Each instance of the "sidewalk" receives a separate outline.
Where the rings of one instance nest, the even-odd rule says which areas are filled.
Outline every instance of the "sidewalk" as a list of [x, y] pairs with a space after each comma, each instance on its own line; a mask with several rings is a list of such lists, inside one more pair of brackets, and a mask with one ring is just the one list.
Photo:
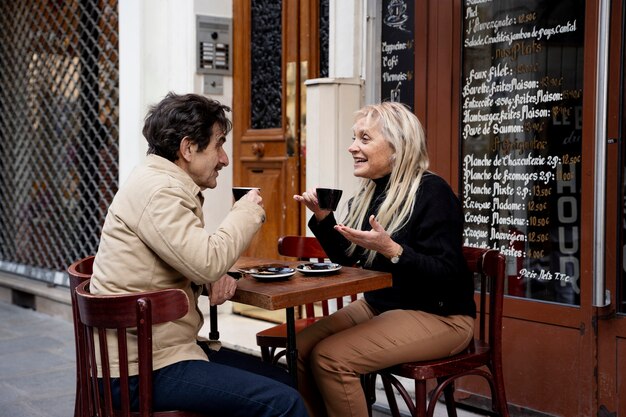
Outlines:
[[[75, 374], [74, 339], [72, 322], [0, 301], [0, 417], [73, 417], [74, 406]], [[264, 321], [249, 319], [229, 313], [230, 307], [228, 303], [220, 307], [219, 322], [220, 338], [225, 346], [258, 356], [259, 352], [255, 348], [255, 332], [271, 325]], [[436, 416], [446, 416], [445, 405], [437, 405]], [[477, 415], [458, 410], [459, 417], [471, 417]], [[385, 417], [389, 414], [375, 410], [374, 417]], [[379, 401], [384, 400], [384, 392], [378, 392]]]
[[50, 316], [17, 306], [0, 302], [0, 417], [73, 417], [74, 407], [75, 373], [74, 337], [72, 324], [62, 319]]

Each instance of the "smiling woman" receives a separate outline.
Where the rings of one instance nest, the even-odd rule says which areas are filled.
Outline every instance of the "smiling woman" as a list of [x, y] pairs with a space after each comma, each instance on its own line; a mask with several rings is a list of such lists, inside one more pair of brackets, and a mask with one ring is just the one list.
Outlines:
[[391, 163], [394, 150], [389, 142], [383, 137], [379, 121], [374, 115], [359, 118], [353, 127], [355, 136], [353, 143], [348, 149], [354, 160], [354, 175], [358, 177], [373, 179], [381, 178], [391, 172]]
[[401, 103], [384, 102], [380, 104], [367, 106], [357, 112], [354, 127], [354, 141], [348, 150], [354, 159], [354, 175], [361, 178], [360, 186], [349, 202], [344, 224], [337, 223], [333, 212], [320, 207], [315, 188], [293, 198], [314, 212], [308, 224], [332, 262], [338, 265], [358, 265], [367, 269], [392, 272], [393, 287], [364, 293], [364, 297], [320, 320], [298, 333], [299, 371], [299, 386], [312, 415], [344, 416], [359, 416], [369, 414], [359, 376], [399, 363], [445, 357], [464, 349], [472, 338], [475, 312], [472, 277], [467, 268], [462, 251], [463, 218], [460, 202], [450, 187], [443, 179], [427, 170], [429, 165], [423, 129], [416, 116]]

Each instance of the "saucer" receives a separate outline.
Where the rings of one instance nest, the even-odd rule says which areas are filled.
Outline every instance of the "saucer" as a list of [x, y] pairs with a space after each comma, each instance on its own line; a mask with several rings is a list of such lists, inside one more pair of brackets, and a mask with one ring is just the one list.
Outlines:
[[330, 262], [318, 263], [311, 262], [309, 263], [301, 264], [296, 267], [296, 270], [304, 274], [311, 275], [331, 274], [340, 270], [342, 266], [336, 263], [328, 263]]
[[292, 268], [282, 265], [274, 264], [269, 265], [262, 265], [251, 267], [239, 269], [240, 272], [247, 274], [258, 280], [270, 281], [275, 280], [279, 280], [288, 278], [295, 274], [296, 270]]

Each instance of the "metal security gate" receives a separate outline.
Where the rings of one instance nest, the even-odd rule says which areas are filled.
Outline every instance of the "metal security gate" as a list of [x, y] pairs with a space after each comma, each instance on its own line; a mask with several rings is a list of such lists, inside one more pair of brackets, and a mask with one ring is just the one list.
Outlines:
[[72, 261], [96, 251], [100, 232], [107, 208], [118, 188], [118, 99], [119, 93], [118, 70], [118, 13], [117, 0], [22, 0], [18, 1], [0, 1], [0, 269], [66, 286], [65, 269]]

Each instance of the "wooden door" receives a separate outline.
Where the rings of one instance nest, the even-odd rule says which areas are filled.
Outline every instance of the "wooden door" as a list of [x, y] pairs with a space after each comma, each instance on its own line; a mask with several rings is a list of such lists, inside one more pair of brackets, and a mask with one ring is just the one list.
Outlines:
[[319, 62], [318, 29], [319, 4], [317, 0], [276, 0], [270, 1], [238, 0], [234, 2], [234, 81], [233, 94], [234, 186], [260, 186], [267, 215], [266, 222], [245, 255], [261, 257], [277, 257], [277, 243], [279, 236], [287, 234], [303, 234], [302, 225], [303, 210], [292, 198], [294, 194], [300, 193], [305, 182], [305, 163], [303, 155], [305, 140], [305, 80], [317, 76], [319, 72], [319, 65], [311, 64]]
[[626, 397], [624, 388], [626, 384], [626, 205], [626, 149], [623, 136], [626, 131], [626, 57], [624, 49], [626, 45], [626, 35], [624, 28], [626, 9], [626, 1], [611, 2], [609, 48], [609, 69], [608, 84], [609, 92], [619, 92], [619, 94], [607, 94], [607, 114], [606, 225], [605, 276], [607, 289], [610, 293], [611, 304], [597, 311], [598, 330], [597, 335], [597, 392], [598, 416], [626, 415]]
[[[293, 200], [293, 195], [304, 190], [306, 165], [305, 156], [306, 90], [303, 83], [308, 79], [318, 77], [327, 60], [320, 64], [320, 48], [327, 46], [327, 36], [319, 36], [319, 26], [328, 26], [328, 0], [234, 0], [233, 5], [234, 29], [233, 132], [233, 156], [234, 186], [260, 186], [266, 212], [266, 222], [245, 253], [250, 256], [278, 258], [277, 243], [280, 236], [288, 234], [305, 234], [304, 209]], [[236, 304], [235, 309], [238, 313], [276, 322], [284, 321], [285, 316], [282, 311], [272, 312]]]

